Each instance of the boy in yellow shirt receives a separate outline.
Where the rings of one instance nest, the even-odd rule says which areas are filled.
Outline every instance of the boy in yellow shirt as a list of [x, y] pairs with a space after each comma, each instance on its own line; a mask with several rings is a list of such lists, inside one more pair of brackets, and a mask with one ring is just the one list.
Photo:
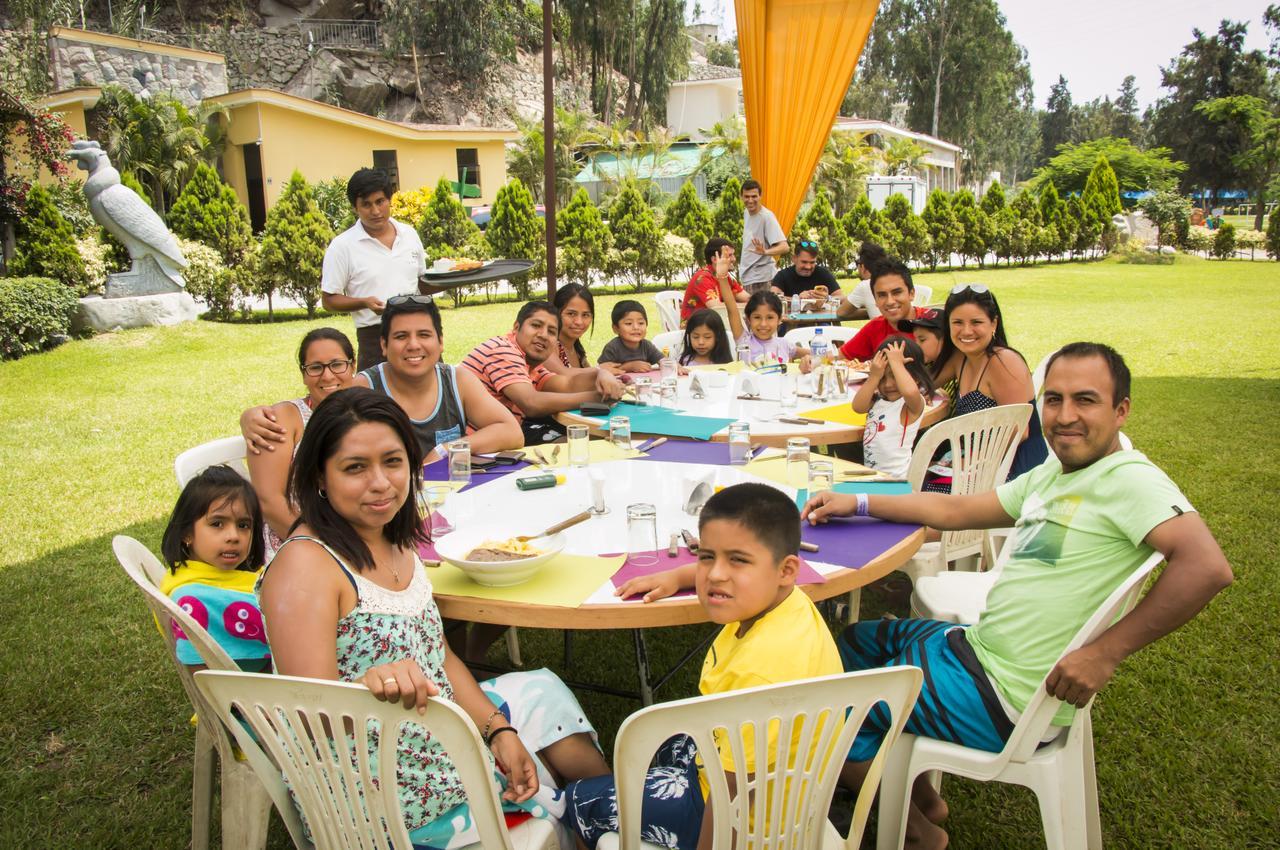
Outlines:
[[[765, 484], [745, 483], [726, 488], [706, 502], [699, 519], [700, 542], [697, 563], [627, 582], [618, 592], [623, 598], [643, 592], [645, 603], [668, 596], [683, 588], [694, 587], [710, 620], [723, 626], [704, 659], [698, 690], [704, 695], [840, 673], [843, 669], [831, 632], [808, 596], [794, 586], [799, 567], [800, 522], [797, 507], [784, 492]], [[641, 837], [651, 843], [681, 850], [711, 847], [711, 815], [705, 804], [707, 784], [697, 767], [696, 750], [690, 738], [678, 736], [664, 744], [646, 778]], [[567, 789], [569, 823], [588, 847], [594, 848], [601, 835], [618, 829], [616, 792], [612, 775], [572, 783]], [[719, 755], [732, 783], [733, 760], [727, 748]], [[754, 769], [754, 752], [745, 752], [747, 769]], [[776, 732], [770, 733], [769, 744], [773, 751]]]

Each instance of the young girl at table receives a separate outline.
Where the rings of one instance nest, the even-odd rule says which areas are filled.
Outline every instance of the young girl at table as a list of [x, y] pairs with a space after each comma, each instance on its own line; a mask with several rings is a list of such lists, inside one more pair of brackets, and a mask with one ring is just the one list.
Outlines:
[[[161, 581], [160, 590], [195, 619], [241, 668], [251, 672], [270, 671], [270, 651], [253, 587], [264, 561], [263, 519], [258, 499], [250, 483], [225, 465], [210, 467], [190, 480], [181, 493], [162, 538], [161, 553], [170, 571]], [[203, 667], [204, 660], [177, 624], [173, 623], [177, 657], [183, 664]]]
[[905, 478], [911, 461], [912, 450], [928, 401], [933, 396], [933, 385], [922, 349], [914, 340], [902, 337], [892, 337], [879, 345], [871, 362], [868, 379], [862, 384], [852, 400], [853, 411], [867, 414], [863, 440], [864, 462], [867, 466], [894, 477]]
[[777, 295], [769, 291], [760, 291], [753, 294], [747, 302], [744, 311], [747, 317], [748, 329], [739, 335], [736, 342], [738, 348], [745, 346], [749, 349], [748, 362], [754, 364], [783, 363], [799, 359], [801, 373], [810, 372], [811, 364], [808, 349], [804, 346], [794, 344], [777, 334], [783, 313], [782, 303]]
[[734, 353], [730, 345], [723, 321], [717, 311], [707, 308], [701, 308], [692, 314], [686, 324], [678, 361], [681, 366], [712, 365], [721, 365], [734, 361]]

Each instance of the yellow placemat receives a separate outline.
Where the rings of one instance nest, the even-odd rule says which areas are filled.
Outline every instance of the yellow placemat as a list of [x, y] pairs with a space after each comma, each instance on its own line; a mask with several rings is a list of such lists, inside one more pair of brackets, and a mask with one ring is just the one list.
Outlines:
[[864, 426], [866, 421], [866, 414], [855, 412], [848, 401], [838, 404], [804, 411], [798, 414], [803, 417], [830, 421], [853, 426]]
[[546, 563], [532, 579], [521, 584], [507, 587], [489, 587], [476, 583], [458, 568], [446, 562], [428, 572], [435, 593], [493, 600], [574, 608], [580, 605], [605, 582], [609, 580], [623, 565], [626, 556], [602, 557], [573, 555], [561, 553]]
[[716, 364], [696, 365], [688, 367], [691, 371], [724, 371], [730, 374], [735, 374], [739, 372], [744, 368], [744, 364], [740, 361], [734, 361], [724, 364]]
[[[623, 450], [609, 440], [603, 439], [593, 439], [588, 442], [589, 461], [593, 463], [624, 459], [631, 459], [643, 456], [641, 452], [634, 450]], [[538, 454], [550, 461], [557, 445], [560, 450], [555, 461], [546, 465], [553, 467], [566, 467], [568, 463], [568, 444], [541, 444], [536, 446], [524, 446], [526, 460], [532, 463], [539, 463]], [[532, 451], [536, 447], [537, 452]]]
[[[746, 472], [786, 486], [791, 486], [787, 479], [787, 467], [784, 449], [768, 450], [764, 457], [749, 462], [744, 468]], [[810, 452], [810, 461], [827, 461], [833, 464], [834, 473], [838, 480], [843, 472], [860, 472], [873, 473], [874, 471], [860, 464], [826, 455]]]

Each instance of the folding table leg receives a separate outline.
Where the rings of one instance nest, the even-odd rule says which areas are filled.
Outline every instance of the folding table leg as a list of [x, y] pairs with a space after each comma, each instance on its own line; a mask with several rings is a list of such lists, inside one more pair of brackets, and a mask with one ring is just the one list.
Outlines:
[[632, 629], [635, 649], [640, 695], [643, 707], [654, 704], [653, 691], [649, 679], [649, 665], [646, 640], [642, 629]]

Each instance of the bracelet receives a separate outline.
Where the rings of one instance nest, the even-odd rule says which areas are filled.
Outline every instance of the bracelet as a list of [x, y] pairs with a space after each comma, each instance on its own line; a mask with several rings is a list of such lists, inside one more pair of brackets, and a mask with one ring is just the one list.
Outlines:
[[518, 735], [518, 731], [512, 726], [508, 725], [508, 726], [499, 727], [484, 737], [484, 742], [487, 747], [492, 746], [493, 741], [503, 732], [511, 732]]
[[492, 721], [497, 717], [502, 716], [505, 720], [505, 716], [500, 709], [495, 709], [487, 718], [481, 735], [482, 739], [487, 739], [492, 726]]
[[866, 517], [870, 516], [869, 511], [869, 500], [867, 494], [859, 493], [855, 495], [856, 503], [855, 516]]

